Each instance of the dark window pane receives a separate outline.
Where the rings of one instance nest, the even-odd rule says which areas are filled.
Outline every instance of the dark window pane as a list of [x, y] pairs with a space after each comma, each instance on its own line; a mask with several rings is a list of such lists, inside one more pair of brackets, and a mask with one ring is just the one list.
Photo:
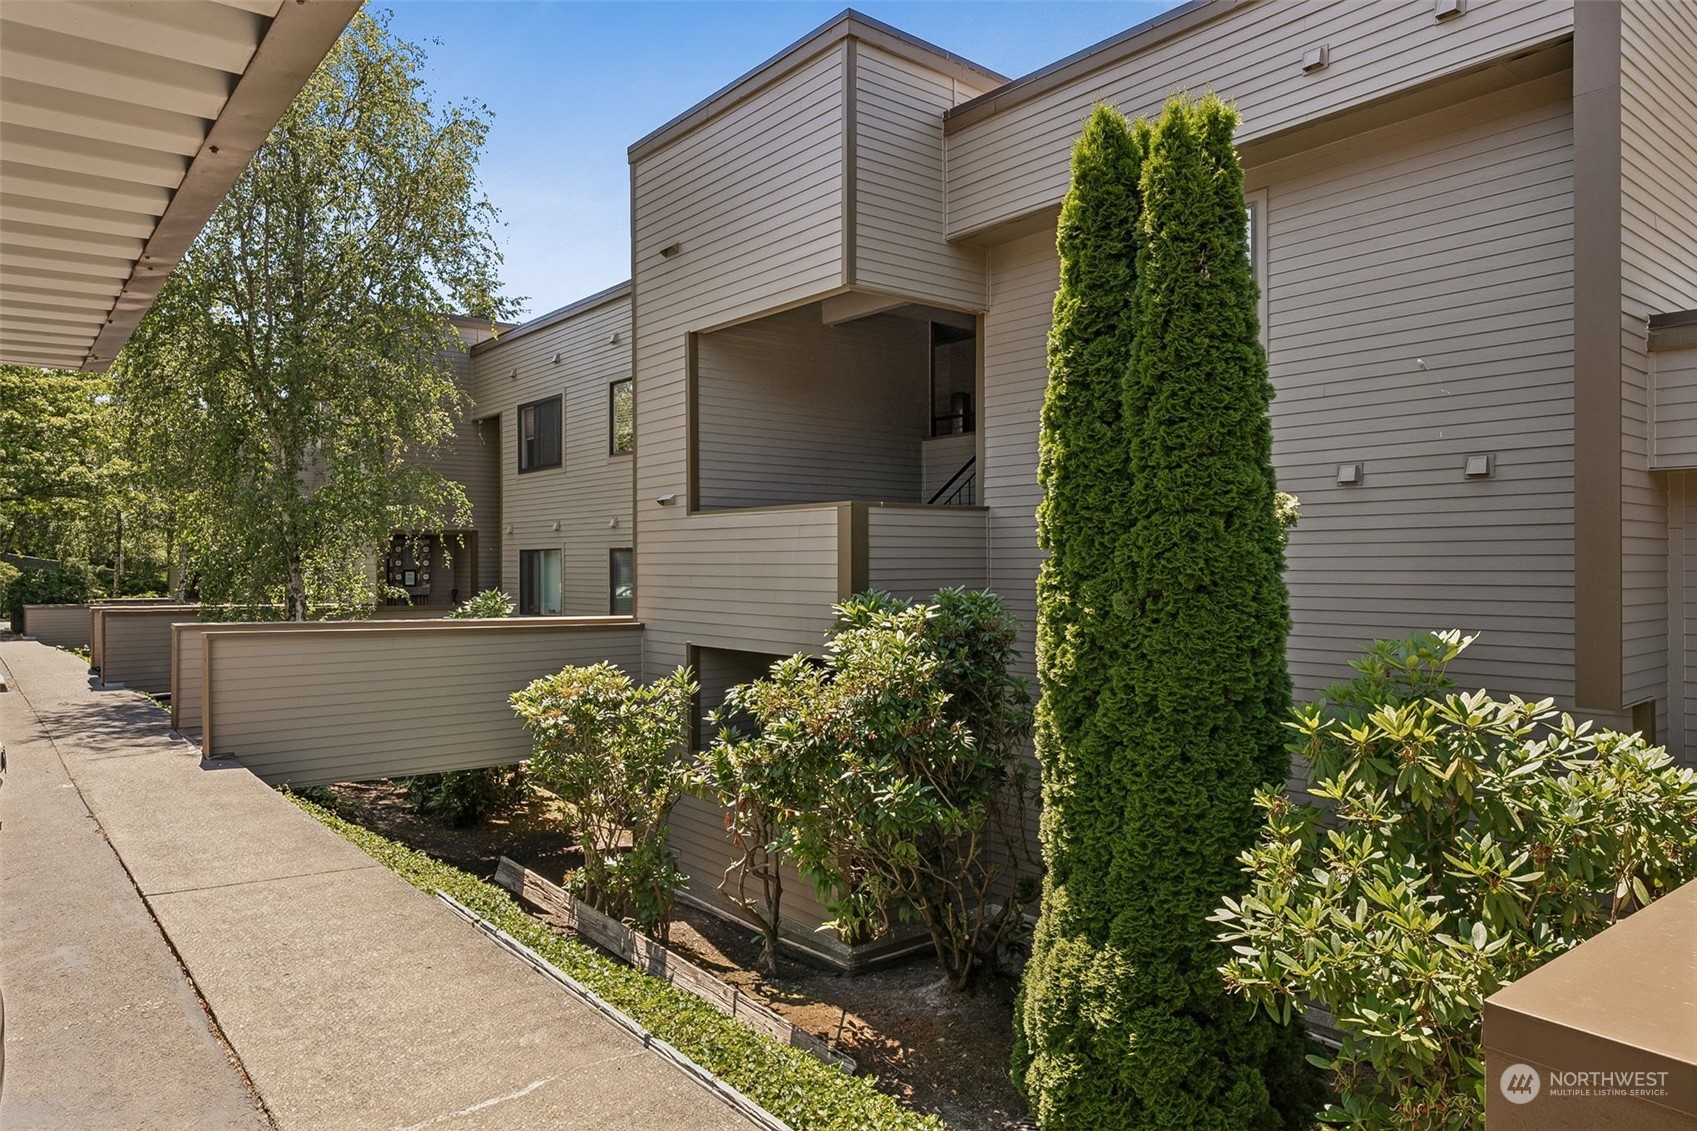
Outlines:
[[562, 466], [562, 397], [555, 397], [520, 406], [518, 412], [519, 471]]
[[634, 587], [633, 550], [628, 548], [610, 550], [610, 614], [628, 616], [634, 613]]

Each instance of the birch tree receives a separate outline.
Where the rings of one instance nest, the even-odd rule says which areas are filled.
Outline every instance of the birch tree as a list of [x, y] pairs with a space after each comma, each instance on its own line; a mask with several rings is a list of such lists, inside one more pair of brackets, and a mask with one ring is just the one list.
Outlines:
[[499, 318], [514, 305], [499, 295], [499, 253], [490, 232], [498, 217], [477, 183], [476, 164], [490, 125], [487, 107], [465, 104], [435, 108], [421, 85], [422, 50], [391, 35], [384, 18], [359, 14], [271, 134], [171, 278], [116, 367], [119, 395], [138, 424], [138, 452], [156, 458], [155, 477], [179, 496], [183, 535], [208, 598], [240, 602], [284, 602], [290, 619], [305, 619], [308, 602], [370, 600], [369, 563], [394, 530], [437, 528], [461, 519], [467, 506], [463, 491], [420, 463], [450, 436], [462, 399], [446, 367], [447, 351], [464, 348], [447, 318], [452, 313]]

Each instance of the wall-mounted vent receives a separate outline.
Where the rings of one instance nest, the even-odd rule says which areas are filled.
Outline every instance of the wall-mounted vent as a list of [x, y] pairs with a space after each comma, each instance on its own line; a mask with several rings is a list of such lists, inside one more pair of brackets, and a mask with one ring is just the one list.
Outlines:
[[1301, 60], [1301, 68], [1304, 73], [1314, 73], [1324, 69], [1329, 65], [1329, 45], [1321, 44], [1304, 51]]
[[1463, 15], [1466, 9], [1466, 0], [1434, 0], [1433, 13], [1437, 21], [1444, 21]]

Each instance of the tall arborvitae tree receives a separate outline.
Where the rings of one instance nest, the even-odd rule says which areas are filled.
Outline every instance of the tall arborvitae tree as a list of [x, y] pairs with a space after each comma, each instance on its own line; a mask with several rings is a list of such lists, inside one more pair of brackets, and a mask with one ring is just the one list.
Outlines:
[[1129, 516], [1119, 545], [1127, 656], [1114, 675], [1117, 714], [1107, 725], [1118, 737], [1125, 807], [1114, 871], [1118, 907], [1109, 941], [1132, 975], [1114, 988], [1116, 1029], [1102, 1035], [1121, 1055], [1117, 1125], [1183, 1129], [1306, 1126], [1319, 1106], [1302, 1059], [1300, 1028], [1281, 1028], [1226, 997], [1219, 969], [1225, 956], [1209, 917], [1221, 898], [1244, 886], [1238, 855], [1253, 842], [1258, 823], [1251, 799], [1258, 785], [1284, 782], [1289, 765], [1283, 728], [1292, 692], [1284, 661], [1289, 619], [1269, 417], [1272, 388], [1258, 330], [1257, 291], [1246, 242], [1247, 216], [1233, 137], [1237, 112], [1210, 94], [1197, 101], [1175, 95], [1151, 129], [1142, 174], [1143, 213], [1133, 354], [1121, 409], [1130, 426]]
[[1038, 541], [1047, 555], [1038, 578], [1037, 663], [1042, 695], [1037, 711], [1036, 747], [1043, 774], [1042, 842], [1046, 871], [1039, 924], [1016, 1015], [1015, 1075], [1043, 1127], [1111, 1125], [1116, 1063], [1124, 1057], [1101, 1045], [1104, 1017], [1114, 1006], [1100, 991], [1120, 984], [1131, 974], [1123, 956], [1109, 945], [1109, 931], [1118, 906], [1113, 864], [1126, 806], [1113, 738], [1097, 723], [1101, 695], [1122, 655], [1127, 632], [1115, 568], [1117, 540], [1127, 521], [1128, 435], [1121, 411], [1122, 386], [1131, 360], [1143, 134], [1110, 108], [1099, 107], [1089, 119], [1072, 155], [1072, 181], [1059, 221], [1060, 282], [1049, 341], [1050, 376], [1041, 418], [1039, 479], [1045, 493], [1038, 512]]
[[1041, 441], [1039, 539], [1050, 556], [1039, 579], [1039, 755], [1044, 771], [1043, 845], [1050, 873], [1018, 1015], [1015, 1071], [1045, 1131], [1062, 1128], [1272, 1128], [1307, 1124], [1321, 1103], [1301, 1057], [1299, 1030], [1279, 1030], [1226, 997], [1218, 968], [1223, 960], [1209, 916], [1221, 897], [1243, 886], [1235, 856], [1254, 839], [1253, 789], [1286, 775], [1280, 722], [1290, 703], [1283, 648], [1289, 625], [1280, 525], [1275, 516], [1267, 367], [1259, 339], [1233, 110], [1213, 97], [1173, 99], [1152, 127], [1098, 109], [1077, 148], [1060, 233], [1061, 272]]

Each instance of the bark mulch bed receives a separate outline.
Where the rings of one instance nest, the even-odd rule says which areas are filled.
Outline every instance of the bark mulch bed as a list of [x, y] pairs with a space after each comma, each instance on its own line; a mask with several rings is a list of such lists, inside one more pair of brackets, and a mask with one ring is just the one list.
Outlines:
[[[799, 1027], [838, 1044], [879, 1086], [917, 1111], [937, 1114], [956, 1131], [1012, 1131], [1034, 1127], [1008, 1077], [1014, 982], [992, 975], [971, 994], [956, 995], [945, 989], [928, 952], [864, 974], [848, 976], [802, 958], [782, 957], [775, 972], [765, 975], [755, 968], [760, 945], [751, 929], [681, 904], [674, 917], [668, 945], [727, 982], [760, 1000]], [[465, 829], [450, 829], [409, 812], [402, 789], [389, 782], [334, 785], [314, 796], [346, 819], [480, 877], [491, 877], [502, 854], [556, 881], [578, 862], [579, 853], [557, 800], [537, 792], [520, 811]]]

